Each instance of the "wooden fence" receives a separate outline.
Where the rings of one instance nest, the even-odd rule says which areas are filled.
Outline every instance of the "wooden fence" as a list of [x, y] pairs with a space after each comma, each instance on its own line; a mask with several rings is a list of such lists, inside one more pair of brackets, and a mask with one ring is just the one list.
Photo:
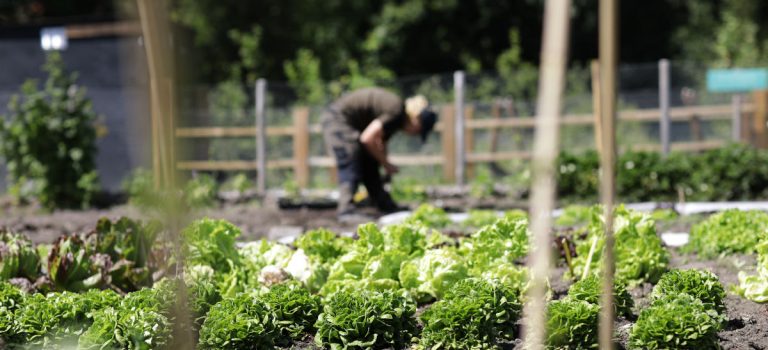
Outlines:
[[[456, 115], [454, 106], [447, 105], [439, 107], [440, 119], [434, 130], [441, 134], [441, 153], [436, 155], [390, 155], [394, 164], [403, 166], [414, 165], [442, 165], [444, 181], [458, 182], [456, 167], [470, 168], [475, 164], [514, 160], [526, 160], [532, 156], [528, 150], [515, 150], [480, 152], [474, 150], [474, 130], [489, 130], [494, 138], [499, 129], [534, 129], [535, 121], [533, 116], [507, 118], [498, 118], [498, 105], [494, 104], [492, 110], [496, 117], [488, 119], [474, 119], [475, 109], [472, 105], [465, 106], [463, 116], [463, 147], [457, 147]], [[215, 161], [209, 160], [177, 162], [177, 170], [215, 171], [242, 171], [251, 170], [264, 175], [268, 169], [292, 169], [297, 184], [301, 187], [309, 186], [311, 168], [316, 167], [330, 168], [334, 166], [332, 158], [327, 156], [310, 156], [310, 135], [322, 133], [320, 125], [309, 123], [310, 110], [306, 107], [297, 107], [292, 110], [292, 126], [267, 126], [263, 137], [283, 136], [292, 138], [292, 157], [262, 161]], [[732, 125], [741, 130], [733, 135], [738, 137], [738, 141], [749, 141], [753, 138], [750, 117], [756, 108], [751, 104], [733, 104], [672, 108], [668, 110], [669, 121], [689, 123], [693, 141], [670, 143], [672, 151], [699, 151], [721, 147], [729, 140], [703, 140], [701, 125], [702, 121], [731, 121]], [[176, 137], [186, 139], [240, 137], [253, 137], [258, 139], [258, 127], [193, 127], [176, 129]], [[621, 111], [618, 116], [618, 121], [639, 122], [659, 122], [663, 112], [659, 108]], [[595, 121], [594, 114], [564, 115], [560, 122], [563, 126], [593, 126]], [[631, 146], [632, 150], [662, 151], [663, 144], [639, 144]], [[268, 150], [261, 152], [263, 158]], [[466, 162], [457, 162], [462, 158]], [[267, 143], [257, 142], [263, 146]]]

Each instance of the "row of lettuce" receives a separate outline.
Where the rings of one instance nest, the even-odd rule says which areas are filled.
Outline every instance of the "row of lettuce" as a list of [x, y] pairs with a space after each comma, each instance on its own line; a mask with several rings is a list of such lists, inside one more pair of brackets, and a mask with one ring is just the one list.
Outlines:
[[[186, 249], [175, 253], [157, 225], [128, 220], [100, 221], [92, 233], [61, 237], [53, 246], [33, 246], [21, 236], [4, 232], [0, 252], [0, 274], [12, 284], [3, 284], [0, 300], [0, 336], [12, 347], [145, 348], [173, 347], [184, 339], [183, 330], [192, 330], [200, 348], [228, 348], [243, 349], [288, 346], [312, 339], [316, 346], [334, 348], [420, 347], [425, 348], [492, 348], [517, 341], [519, 316], [529, 275], [522, 263], [528, 252], [528, 226], [524, 213], [511, 212], [501, 218], [487, 213], [475, 213], [473, 225], [483, 226], [468, 236], [453, 239], [434, 228], [451, 225], [444, 211], [425, 205], [404, 223], [380, 228], [371, 223], [359, 226], [356, 238], [340, 237], [327, 230], [313, 230], [301, 236], [291, 246], [265, 241], [248, 243], [238, 248], [235, 242], [241, 230], [226, 221], [202, 219], [182, 230]], [[616, 210], [617, 314], [626, 317], [632, 313], [632, 300], [625, 291], [643, 282], [656, 283], [650, 307], [643, 310], [631, 331], [630, 344], [633, 348], [691, 348], [716, 342], [715, 334], [724, 321], [723, 288], [714, 275], [698, 271], [668, 271], [669, 256], [657, 234], [652, 216], [620, 208]], [[548, 309], [548, 342], [551, 347], [590, 347], [596, 344], [600, 265], [604, 243], [603, 224], [598, 208], [591, 208], [582, 234], [573, 234], [574, 256], [569, 255], [567, 277], [577, 280], [564, 299], [550, 301]], [[693, 228], [711, 225], [735, 215], [759, 215], [735, 211], [716, 215]], [[709, 241], [693, 232], [691, 249], [702, 252]], [[721, 224], [725, 230], [739, 231], [732, 227], [738, 220], [730, 219]], [[428, 307], [417, 316], [416, 309], [421, 305]], [[183, 264], [178, 264], [178, 253], [184, 256]]]

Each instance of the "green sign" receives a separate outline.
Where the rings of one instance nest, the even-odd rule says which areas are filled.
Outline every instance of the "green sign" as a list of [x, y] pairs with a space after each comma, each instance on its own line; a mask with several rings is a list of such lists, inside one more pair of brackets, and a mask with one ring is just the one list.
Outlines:
[[765, 89], [768, 89], [768, 69], [758, 68], [746, 68], [742, 69], [710, 69], [707, 73], [707, 89], [711, 92], [746, 92]]

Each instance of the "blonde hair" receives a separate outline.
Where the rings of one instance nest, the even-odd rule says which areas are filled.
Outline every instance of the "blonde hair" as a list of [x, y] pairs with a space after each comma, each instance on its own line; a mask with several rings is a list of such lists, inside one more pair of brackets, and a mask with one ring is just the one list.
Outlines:
[[428, 107], [428, 100], [422, 95], [416, 95], [411, 97], [410, 97], [405, 100], [405, 110], [406, 114], [411, 118], [417, 118], [422, 111]]

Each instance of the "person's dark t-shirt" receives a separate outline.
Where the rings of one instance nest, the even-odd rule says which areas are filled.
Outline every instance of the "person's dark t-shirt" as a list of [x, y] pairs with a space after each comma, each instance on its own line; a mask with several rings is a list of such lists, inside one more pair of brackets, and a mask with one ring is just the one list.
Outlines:
[[402, 99], [396, 95], [382, 88], [364, 88], [345, 94], [330, 106], [341, 115], [346, 123], [361, 132], [375, 119], [379, 119], [383, 125], [385, 139], [387, 139], [404, 125], [406, 116]]

